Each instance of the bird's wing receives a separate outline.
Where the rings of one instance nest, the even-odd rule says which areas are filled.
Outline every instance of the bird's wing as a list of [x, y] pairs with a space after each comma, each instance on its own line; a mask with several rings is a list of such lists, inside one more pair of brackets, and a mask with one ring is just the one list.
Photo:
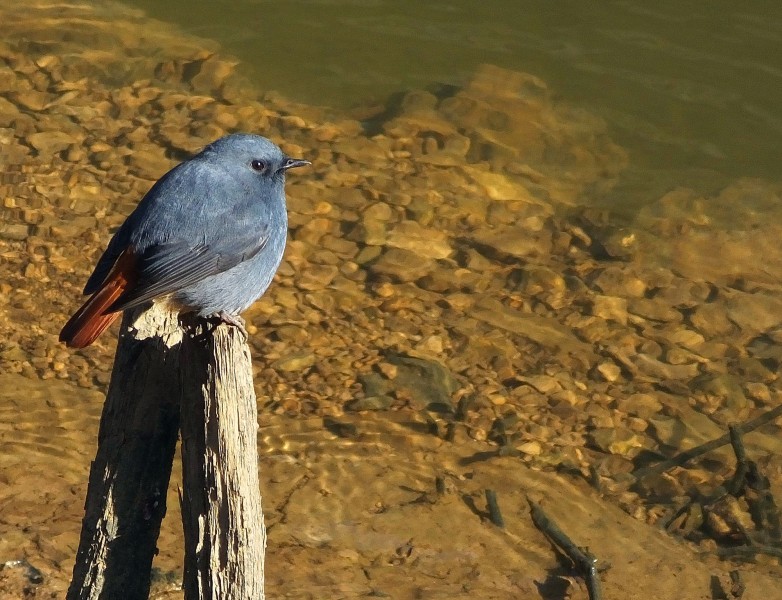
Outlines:
[[269, 239], [268, 227], [242, 237], [233, 237], [225, 243], [221, 241], [210, 246], [205, 243], [196, 244], [181, 242], [149, 246], [147, 251], [138, 256], [131, 247], [121, 253], [105, 279], [83, 306], [71, 317], [60, 333], [60, 341], [64, 341], [70, 347], [82, 348], [92, 343], [117, 317], [118, 311], [135, 306], [153, 298], [175, 291], [209, 276], [226, 270], [261, 251]]
[[[130, 249], [138, 256], [146, 258], [149, 267], [161, 268], [170, 263], [174, 268], [179, 260], [185, 268], [192, 261], [218, 260], [209, 252], [217, 245], [221, 245], [220, 254], [226, 254], [222, 246], [230, 244], [228, 237], [238, 231], [255, 230], [236, 240], [240, 255], [246, 247], [256, 249], [264, 232], [257, 229], [270, 219], [264, 212], [264, 202], [259, 202], [258, 192], [232, 173], [204, 160], [193, 159], [180, 164], [157, 181], [115, 234], [97, 264], [84, 289], [84, 294], [92, 294], [101, 288], [121, 254]], [[197, 240], [207, 240], [200, 247]], [[225, 231], [230, 224], [233, 230]], [[195, 256], [186, 256], [192, 251]]]
[[143, 303], [154, 298], [167, 295], [199, 282], [207, 277], [221, 273], [258, 254], [265, 246], [269, 239], [269, 226], [256, 225], [253, 229], [245, 232], [237, 231], [233, 235], [209, 243], [203, 241], [195, 244], [191, 241], [179, 241], [150, 246], [139, 256], [134, 267], [137, 273], [136, 282], [113, 303], [110, 310], [115, 311], [125, 310]]

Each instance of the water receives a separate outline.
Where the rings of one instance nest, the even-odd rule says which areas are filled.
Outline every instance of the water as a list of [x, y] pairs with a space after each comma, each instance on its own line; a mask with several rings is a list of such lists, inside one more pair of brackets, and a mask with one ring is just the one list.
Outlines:
[[[293, 2], [140, 4], [150, 15], [115, 4], [42, 3], [0, 7], [5, 36], [0, 45], [0, 163], [0, 448], [0, 565], [26, 559], [45, 575], [37, 593], [63, 597], [74, 561], [87, 478], [114, 351], [116, 327], [87, 349], [70, 351], [57, 342], [57, 333], [79, 302], [79, 292], [109, 237], [154, 180], [184, 156], [229, 130], [262, 131], [314, 164], [289, 178], [290, 241], [281, 269], [266, 296], [246, 312], [259, 406], [260, 470], [269, 535], [269, 597], [511, 598], [571, 596], [550, 546], [529, 519], [529, 501], [540, 502], [572, 539], [612, 565], [605, 582], [607, 598], [702, 597], [737, 565], [716, 560], [713, 549], [777, 544], [755, 489], [702, 506], [696, 503], [733, 477], [736, 462], [729, 446], [627, 490], [637, 469], [724, 434], [728, 425], [755, 418], [782, 404], [782, 200], [774, 150], [779, 146], [779, 8], [715, 3], [685, 11], [677, 4], [491, 3]], [[182, 537], [176, 489], [181, 476], [175, 465], [155, 566], [162, 572], [154, 599], [180, 597]], [[782, 491], [782, 427], [777, 419], [744, 436], [748, 456], [769, 480], [778, 505]], [[779, 560], [763, 555], [741, 568], [749, 597], [779, 598]], [[0, 568], [0, 598], [19, 598], [31, 584], [20, 568]], [[487, 520], [486, 489], [495, 490], [508, 528], [500, 531]], [[252, 86], [241, 86], [225, 54], [236, 55]]]
[[489, 63], [538, 75], [550, 84], [561, 98], [601, 115], [609, 124], [613, 136], [632, 153], [631, 193], [689, 183], [707, 190], [729, 178], [743, 176], [779, 179], [778, 149], [782, 146], [782, 62], [782, 5], [773, 1], [738, 3], [723, 1], [685, 5], [675, 1], [655, 2], [616, 0], [586, 4], [574, 1], [509, 0], [479, 3], [468, 0], [422, 2], [387, 0], [364, 2], [333, 0], [174, 2], [133, 1], [128, 3], [183, 29], [216, 40], [237, 57], [262, 89], [275, 89], [303, 102], [343, 107], [386, 101], [387, 96], [405, 90], [462, 84], [480, 63]]

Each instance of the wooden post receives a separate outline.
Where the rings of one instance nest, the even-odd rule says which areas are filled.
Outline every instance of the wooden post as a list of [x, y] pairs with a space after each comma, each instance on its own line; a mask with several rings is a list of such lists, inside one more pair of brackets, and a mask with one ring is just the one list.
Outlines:
[[235, 327], [190, 317], [183, 319], [185, 336], [178, 317], [156, 305], [145, 311], [130, 311], [124, 316], [112, 377], [101, 421], [97, 454], [91, 470], [80, 543], [67, 600], [146, 600], [149, 594], [151, 566], [162, 519], [181, 415], [183, 474], [183, 490], [180, 495], [185, 538], [185, 599], [190, 600], [264, 600], [265, 534], [258, 477], [257, 414], [250, 353], [243, 333]]
[[217, 327], [203, 320], [190, 319], [186, 327], [186, 334], [182, 343], [182, 434], [183, 490], [180, 495], [185, 538], [185, 562], [184, 585], [186, 600], [264, 600], [264, 556], [266, 539], [259, 486], [257, 439], [257, 407], [252, 378], [251, 358], [244, 334], [235, 327], [221, 324]]
[[67, 594], [67, 600], [91, 600], [104, 599], [147, 600], [149, 592], [151, 566], [161, 522], [166, 510], [166, 495], [178, 432], [180, 388], [179, 373], [179, 354], [181, 331], [175, 316], [157, 306], [145, 311], [129, 311], [124, 316], [111, 380], [101, 419], [97, 454], [91, 468], [81, 534], [72, 581]]

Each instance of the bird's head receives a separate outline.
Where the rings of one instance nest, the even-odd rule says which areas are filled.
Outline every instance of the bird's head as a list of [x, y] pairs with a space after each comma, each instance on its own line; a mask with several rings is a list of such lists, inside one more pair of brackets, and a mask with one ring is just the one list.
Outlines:
[[261, 177], [283, 180], [285, 172], [291, 168], [299, 167], [311, 164], [308, 160], [287, 157], [278, 146], [265, 137], [249, 134], [232, 134], [223, 137], [208, 145], [201, 153], [206, 159], [229, 163], [232, 168], [244, 168]]

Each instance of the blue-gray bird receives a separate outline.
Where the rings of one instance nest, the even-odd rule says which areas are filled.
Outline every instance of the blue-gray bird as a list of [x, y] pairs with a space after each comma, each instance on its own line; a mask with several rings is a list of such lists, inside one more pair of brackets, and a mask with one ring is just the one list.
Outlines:
[[83, 290], [91, 296], [61, 330], [60, 339], [71, 347], [81, 348], [91, 344], [114, 320], [120, 312], [151, 300], [164, 299], [181, 313], [194, 312], [204, 317], [217, 315], [229, 323], [241, 323], [237, 317], [266, 291], [282, 259], [287, 233], [287, 217], [284, 186], [286, 170], [310, 164], [307, 160], [290, 158], [268, 139], [256, 135], [234, 134], [218, 139], [192, 158], [180, 164], [163, 176], [150, 190], [112, 238]]

